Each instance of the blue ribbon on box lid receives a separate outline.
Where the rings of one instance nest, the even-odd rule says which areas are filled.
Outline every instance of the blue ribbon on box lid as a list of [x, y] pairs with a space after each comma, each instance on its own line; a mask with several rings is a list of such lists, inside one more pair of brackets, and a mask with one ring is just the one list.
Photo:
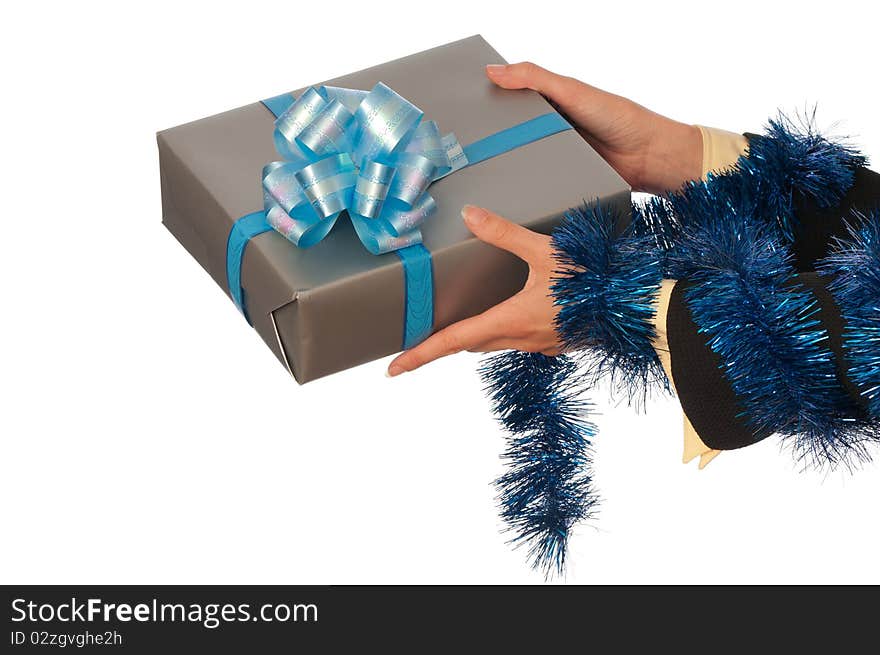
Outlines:
[[274, 143], [282, 159], [265, 165], [262, 176], [265, 209], [241, 217], [234, 223], [227, 242], [227, 279], [232, 300], [247, 319], [241, 273], [244, 251], [251, 238], [273, 229], [299, 248], [313, 247], [328, 235], [343, 212], [347, 213], [362, 244], [371, 253], [380, 257], [393, 253], [402, 260], [405, 283], [405, 311], [402, 346], [409, 349], [427, 337], [433, 330], [433, 276], [430, 252], [422, 244], [421, 226], [437, 212], [437, 204], [427, 191], [433, 182], [457, 171], [572, 127], [558, 112], [548, 112], [462, 147], [453, 133], [442, 136], [435, 121], [423, 121], [422, 111], [381, 82], [370, 91], [324, 86], [310, 88], [296, 99], [288, 93], [262, 101], [275, 117]]

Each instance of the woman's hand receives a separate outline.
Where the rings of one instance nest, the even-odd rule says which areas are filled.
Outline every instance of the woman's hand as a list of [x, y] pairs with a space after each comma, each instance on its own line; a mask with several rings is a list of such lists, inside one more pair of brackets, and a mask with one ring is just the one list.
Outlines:
[[[529, 62], [509, 65], [489, 65], [486, 74], [495, 84], [508, 89], [532, 89], [544, 95], [574, 122], [579, 132], [593, 147], [635, 190], [659, 193], [680, 188], [686, 181], [699, 178], [702, 173], [702, 139], [698, 128], [668, 119], [624, 98], [600, 90], [572, 78], [556, 75]], [[449, 326], [393, 360], [388, 369], [388, 375], [395, 376], [447, 355], [465, 350], [490, 351], [510, 349], [556, 355], [562, 349], [553, 323], [559, 308], [554, 305], [550, 288], [555, 265], [550, 237], [532, 232], [484, 209], [468, 206], [461, 212], [470, 230], [481, 240], [511, 252], [529, 264], [529, 274], [525, 286], [516, 295], [481, 314]]]
[[580, 133], [605, 160], [637, 191], [660, 193], [679, 189], [686, 181], [700, 178], [702, 171], [702, 139], [698, 128], [666, 118], [629, 100], [601, 90], [572, 78], [558, 75], [531, 63], [486, 66], [487, 77], [504, 89], [532, 89], [542, 94], [572, 121]]
[[388, 376], [395, 376], [415, 369], [438, 358], [466, 350], [483, 352], [512, 349], [555, 355], [560, 352], [560, 344], [554, 328], [554, 319], [558, 310], [553, 301], [550, 291], [554, 262], [550, 237], [529, 230], [482, 208], [467, 205], [462, 211], [462, 216], [469, 229], [482, 241], [511, 252], [529, 264], [529, 274], [524, 286], [517, 294], [477, 316], [456, 323], [434, 334], [423, 342], [395, 358], [388, 367]]

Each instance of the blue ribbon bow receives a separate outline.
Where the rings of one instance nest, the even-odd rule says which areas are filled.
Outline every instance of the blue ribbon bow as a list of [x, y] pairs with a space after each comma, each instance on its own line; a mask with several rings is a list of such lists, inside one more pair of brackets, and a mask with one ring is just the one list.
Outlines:
[[360, 241], [371, 253], [377, 255], [400, 250], [422, 242], [420, 225], [436, 211], [437, 205], [426, 190], [435, 181], [467, 165], [467, 158], [454, 133], [441, 136], [436, 122], [422, 120], [423, 112], [380, 81], [370, 92], [326, 86], [308, 89], [275, 120], [275, 147], [285, 160], [273, 162], [264, 167], [262, 176], [266, 216], [269, 224], [298, 247], [307, 248], [319, 242], [330, 232], [341, 213], [347, 210]]
[[403, 348], [410, 348], [428, 336], [433, 328], [433, 277], [431, 253], [423, 246], [420, 227], [438, 208], [427, 190], [431, 183], [457, 170], [478, 163], [571, 128], [562, 116], [552, 111], [489, 135], [462, 148], [453, 133], [441, 137], [436, 123], [422, 120], [423, 112], [380, 82], [370, 92], [328, 86], [312, 87], [295, 100], [287, 93], [261, 101], [275, 117], [274, 145], [284, 160], [270, 163], [263, 169], [264, 210], [247, 214], [234, 222], [227, 241], [227, 282], [234, 303], [250, 322], [242, 279], [242, 264], [246, 247], [255, 236], [275, 230], [300, 248], [309, 248], [328, 235], [342, 212], [346, 210], [363, 245], [374, 255], [394, 252], [402, 262], [404, 277], [404, 307]]

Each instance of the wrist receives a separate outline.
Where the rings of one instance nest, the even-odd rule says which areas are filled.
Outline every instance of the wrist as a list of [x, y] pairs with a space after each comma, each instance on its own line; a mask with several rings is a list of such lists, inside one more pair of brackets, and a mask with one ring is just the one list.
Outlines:
[[592, 374], [609, 373], [623, 384], [632, 400], [644, 395], [651, 386], [669, 387], [655, 347], [658, 336], [656, 330], [657, 294], [661, 288], [662, 272], [653, 234], [617, 233], [624, 217], [613, 210], [594, 205], [569, 210], [565, 220], [553, 233], [556, 265], [551, 292], [558, 310], [555, 326], [564, 351], [586, 351]]
[[651, 139], [647, 151], [643, 177], [637, 190], [657, 194], [677, 191], [688, 181], [701, 179], [702, 174], [703, 144], [701, 132], [697, 126], [678, 122], [661, 116], [656, 116], [657, 124], [653, 127]]

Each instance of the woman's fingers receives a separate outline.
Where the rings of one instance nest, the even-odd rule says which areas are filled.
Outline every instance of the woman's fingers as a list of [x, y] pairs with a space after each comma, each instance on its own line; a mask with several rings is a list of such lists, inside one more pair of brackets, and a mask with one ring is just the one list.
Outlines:
[[534, 90], [546, 96], [563, 107], [574, 102], [579, 92], [583, 92], [583, 84], [572, 78], [559, 75], [530, 62], [523, 62], [514, 64], [486, 66], [486, 72], [489, 79], [499, 86], [506, 89], [519, 89], [526, 88]]
[[[392, 377], [418, 368], [439, 358], [467, 350], [485, 351], [490, 343], [493, 349], [517, 347], [521, 342], [523, 313], [516, 303], [518, 295], [491, 308], [479, 315], [456, 323], [434, 334], [420, 344], [399, 355], [390, 363], [387, 374]], [[546, 258], [549, 237], [531, 231], [483, 208], [468, 205], [463, 208], [462, 215], [466, 224], [476, 237], [489, 244], [510, 252], [533, 265], [539, 265], [541, 258]]]
[[518, 350], [524, 352], [539, 353], [550, 356], [556, 356], [562, 353], [563, 349], [556, 339], [548, 339], [546, 335], [532, 335], [521, 337], [513, 337], [507, 336], [494, 338], [467, 349], [471, 353], [492, 353], [507, 350]]
[[467, 205], [462, 210], [462, 216], [467, 226], [476, 237], [487, 243], [512, 253], [527, 262], [532, 263], [542, 254], [544, 243], [548, 238], [507, 220], [498, 215], [483, 208]]
[[406, 351], [397, 357], [390, 363], [387, 373], [390, 377], [414, 370], [439, 358], [467, 350], [478, 349], [482, 344], [495, 338], [504, 330], [509, 327], [510, 318], [506, 316], [504, 302], [476, 316], [456, 323], [434, 334], [420, 344]]

